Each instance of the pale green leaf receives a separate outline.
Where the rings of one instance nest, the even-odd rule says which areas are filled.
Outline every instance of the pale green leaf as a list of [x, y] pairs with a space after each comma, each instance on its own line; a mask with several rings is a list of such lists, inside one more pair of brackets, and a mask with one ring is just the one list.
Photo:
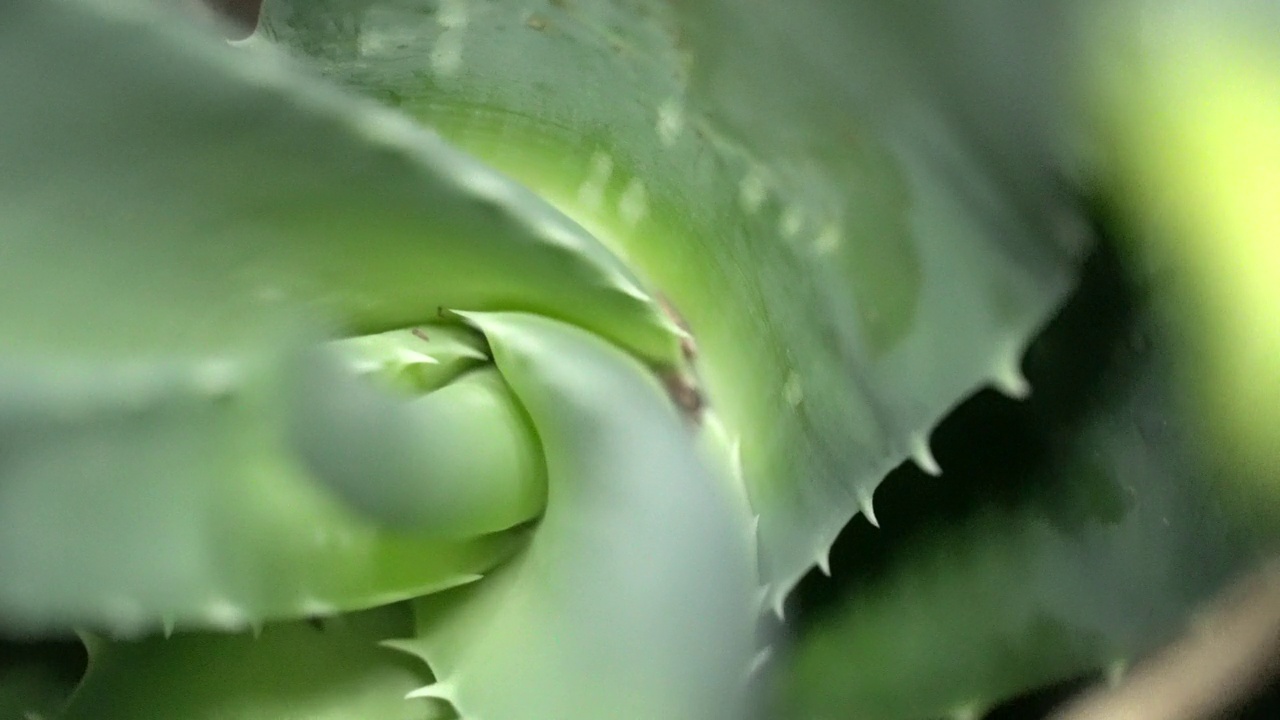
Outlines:
[[547, 510], [525, 551], [476, 585], [417, 600], [418, 637], [393, 644], [427, 660], [439, 680], [421, 693], [451, 701], [464, 718], [543, 720], [701, 720], [740, 718], [751, 656], [757, 610], [749, 515], [723, 471], [698, 451], [692, 431], [646, 368], [601, 340], [570, 326], [525, 314], [468, 315], [490, 338], [498, 367], [527, 409], [544, 444], [549, 488]]
[[412, 625], [410, 610], [401, 604], [316, 624], [301, 622], [267, 626], [259, 636], [199, 634], [151, 638], [137, 642], [92, 643], [90, 670], [60, 720], [447, 720], [448, 709], [428, 701], [405, 699], [406, 694], [430, 678], [419, 663], [378, 645], [379, 641], [408, 632]]
[[[887, 472], [911, 455], [928, 466], [928, 432], [953, 405], [988, 383], [1017, 395], [1026, 391], [1018, 370], [1023, 346], [1069, 291], [1084, 238], [1076, 208], [1058, 193], [1057, 150], [1038, 145], [1052, 130], [1041, 126], [989, 148], [993, 133], [955, 110], [943, 76], [915, 58], [939, 31], [936, 24], [888, 16], [882, 2], [721, 0], [689, 3], [554, 0], [475, 2], [464, 0], [268, 0], [259, 44], [278, 42], [309, 58], [329, 76], [410, 113], [550, 198], [603, 238], [671, 301], [693, 329], [711, 405], [742, 449], [742, 466], [760, 525], [764, 572], [776, 600], [817, 560], [857, 509], [870, 510], [872, 493]], [[1003, 121], [1021, 127], [1021, 113]]]

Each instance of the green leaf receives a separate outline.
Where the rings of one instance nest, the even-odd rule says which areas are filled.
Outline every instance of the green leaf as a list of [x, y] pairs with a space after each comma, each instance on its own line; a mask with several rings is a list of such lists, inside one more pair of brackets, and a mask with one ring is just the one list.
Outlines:
[[356, 334], [412, 325], [435, 317], [438, 309], [535, 311], [583, 324], [655, 360], [674, 358], [675, 339], [669, 324], [620, 263], [580, 228], [523, 189], [396, 113], [328, 88], [273, 52], [232, 49], [144, 2], [19, 0], [4, 7], [0, 84], [9, 99], [0, 112], [0, 159], [5, 261], [0, 267], [0, 331], [8, 354], [93, 353], [105, 359], [131, 359], [147, 353], [227, 353], [258, 342], [285, 311], [320, 313]]
[[403, 604], [326, 621], [321, 627], [304, 622], [267, 626], [260, 636], [199, 634], [147, 639], [139, 642], [92, 643], [90, 670], [61, 720], [387, 720], [447, 720], [447, 709], [419, 700], [407, 700], [404, 695], [430, 678], [419, 664], [377, 644], [382, 640], [407, 632], [412, 626], [411, 612]]
[[266, 358], [241, 370], [235, 389], [211, 397], [185, 363], [137, 363], [120, 371], [66, 362], [35, 367], [0, 363], [0, 554], [0, 617], [7, 626], [30, 630], [58, 630], [81, 624], [127, 634], [169, 623], [230, 628], [274, 618], [293, 618], [377, 605], [472, 580], [521, 545], [520, 533], [445, 541], [432, 529], [393, 530], [365, 517], [315, 481], [290, 435], [288, 409], [302, 407], [287, 394], [287, 362]]
[[546, 497], [543, 461], [536, 434], [498, 372], [490, 367], [469, 372], [441, 388], [408, 403], [382, 393], [345, 371], [339, 360], [318, 352], [297, 380], [302, 387], [290, 409], [290, 441], [312, 473], [351, 505], [386, 525], [447, 538], [463, 538], [506, 530], [541, 514]]
[[85, 662], [84, 651], [78, 642], [64, 643], [20, 643], [0, 642], [0, 718], [7, 720], [50, 720], [58, 715], [83, 675]]
[[543, 194], [596, 232], [669, 299], [692, 327], [712, 408], [742, 448], [742, 467], [760, 523], [763, 570], [777, 604], [859, 508], [869, 513], [872, 493], [887, 472], [909, 455], [930, 467], [927, 434], [952, 406], [985, 384], [1026, 392], [1017, 367], [1025, 341], [1058, 305], [1071, 286], [1081, 242], [1076, 209], [1057, 195], [1048, 150], [1021, 136], [995, 151], [951, 110], [939, 77], [924, 74], [911, 58], [937, 28], [895, 27], [872, 2], [735, 0], [683, 3], [590, 0], [480, 3], [461, 0], [268, 0], [259, 44], [278, 42], [311, 59], [325, 74], [414, 115]]
[[689, 427], [647, 369], [617, 349], [576, 328], [535, 316], [512, 314], [467, 315], [490, 338], [497, 365], [534, 422], [546, 454], [549, 489], [547, 509], [526, 550], [478, 584], [416, 600], [417, 638], [392, 643], [427, 660], [439, 680], [418, 694], [450, 701], [464, 718], [551, 720], [646, 719], [697, 720], [741, 717], [757, 611], [749, 515], [726, 474], [699, 451]]
[[[233, 48], [149, 2], [14, 0], [0, 13], [0, 257], [0, 577], [0, 623], [27, 632], [64, 632], [77, 624], [127, 634], [166, 624], [221, 628], [378, 605], [471, 580], [519, 546], [520, 534], [442, 541], [430, 528], [390, 529], [350, 507], [317, 479], [334, 481], [334, 467], [319, 467], [291, 431], [298, 412], [316, 406], [339, 414], [305, 419], [331, 429], [351, 420], [339, 386], [307, 386], [307, 350], [340, 332], [372, 331], [437, 318], [440, 308], [531, 310], [584, 325], [658, 364], [678, 357], [676, 329], [623, 266], [586, 232], [533, 195], [398, 114], [325, 85], [271, 51]], [[539, 477], [531, 474], [510, 487], [515, 494], [473, 533], [528, 519], [538, 509]], [[367, 473], [389, 472], [418, 442], [402, 433]]]
[[1177, 357], [1169, 330], [1141, 298], [1135, 303], [1106, 264], [1095, 267], [1082, 294], [1028, 354], [1029, 375], [1037, 380], [1038, 393], [1023, 407], [984, 396], [943, 425], [944, 460], [954, 458], [955, 473], [934, 484], [893, 485], [882, 497], [884, 532], [852, 534], [835, 561], [843, 597], [816, 611], [799, 638], [784, 672], [782, 717], [810, 720], [856, 716], [868, 720], [925, 720], [951, 714], [972, 717], [1017, 693], [1093, 672], [1120, 668], [1184, 630], [1196, 609], [1258, 554], [1213, 493], [1218, 477], [1205, 465], [1175, 384]]

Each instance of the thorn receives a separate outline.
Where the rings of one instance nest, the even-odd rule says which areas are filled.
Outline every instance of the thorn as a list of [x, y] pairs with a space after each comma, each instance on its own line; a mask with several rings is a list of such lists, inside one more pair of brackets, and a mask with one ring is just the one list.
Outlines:
[[775, 593], [772, 598], [772, 608], [775, 615], [780, 622], [785, 622], [785, 593]]
[[171, 617], [166, 617], [161, 620], [162, 628], [162, 633], [164, 638], [167, 639], [171, 638], [175, 630], [175, 620]]
[[446, 702], [454, 703], [455, 689], [451, 684], [441, 681], [437, 682], [409, 692], [405, 695], [405, 699], [426, 698], [442, 700]]
[[910, 452], [913, 462], [925, 473], [935, 477], [940, 476], [942, 471], [929, 446], [927, 436], [921, 435], [912, 439]]
[[1001, 392], [1012, 399], [1019, 400], [1027, 399], [1031, 392], [1030, 383], [1023, 374], [1015, 354], [1000, 365], [992, 379], [994, 386]]
[[956, 708], [949, 713], [949, 720], [976, 720], [983, 714], [979, 712], [977, 705], [972, 703], [967, 705], [961, 706]]
[[829, 547], [819, 553], [815, 561], [817, 567], [821, 573], [827, 577], [831, 577], [830, 560], [829, 556], [830, 552], [830, 547]]
[[248, 623], [252, 635], [255, 640], [260, 639], [263, 631], [264, 625], [263, 621], [259, 619], [260, 620], [250, 620]]
[[872, 490], [859, 490], [858, 502], [861, 512], [874, 527], [879, 528], [880, 526], [874, 512], [872, 501]]

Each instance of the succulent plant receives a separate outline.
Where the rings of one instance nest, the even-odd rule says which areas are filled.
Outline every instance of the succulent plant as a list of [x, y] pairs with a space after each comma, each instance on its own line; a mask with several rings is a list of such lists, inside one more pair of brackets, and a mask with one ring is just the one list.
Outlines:
[[256, 33], [228, 43], [220, 25], [156, 0], [8, 0], [0, 13], [0, 626], [13, 643], [0, 670], [0, 714], [75, 719], [698, 720], [745, 717], [911, 719], [975, 715], [1024, 690], [1132, 661], [1171, 638], [1203, 602], [1265, 551], [1267, 539], [1218, 488], [1240, 475], [1190, 441], [1197, 428], [1182, 403], [1178, 314], [1159, 311], [1165, 275], [1096, 239], [1096, 197], [1124, 209], [1154, 166], [1124, 114], [1081, 115], [1062, 65], [1076, 45], [1058, 25], [1088, 17], [1080, 2], [1029, 10], [1003, 0], [972, 4], [727, 0], [266, 0]]

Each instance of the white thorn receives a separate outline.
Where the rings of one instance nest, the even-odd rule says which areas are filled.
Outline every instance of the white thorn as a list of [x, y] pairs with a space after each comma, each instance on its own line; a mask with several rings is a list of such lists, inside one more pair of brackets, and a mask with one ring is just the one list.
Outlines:
[[779, 621], [785, 622], [785, 593], [779, 593], [774, 593], [771, 601], [772, 603], [772, 610]]
[[858, 499], [859, 506], [863, 515], [874, 527], [879, 528], [880, 526], [874, 512], [872, 497], [872, 490], [859, 490]]
[[1008, 397], [1018, 400], [1026, 399], [1030, 394], [1031, 390], [1030, 384], [1022, 372], [1016, 354], [1011, 354], [1001, 365], [993, 376], [992, 381], [996, 388]]
[[171, 638], [175, 630], [175, 620], [171, 617], [166, 617], [161, 620], [162, 628], [162, 633], [164, 638], [167, 639]]
[[831, 577], [830, 560], [829, 556], [830, 552], [830, 547], [827, 548], [819, 553], [815, 560], [816, 565], [820, 572], [827, 577]]
[[910, 451], [913, 462], [923, 471], [932, 476], [940, 476], [942, 471], [929, 446], [927, 436], [919, 435], [912, 439]]
[[975, 704], [964, 705], [951, 711], [949, 715], [950, 720], [976, 720], [981, 714], [978, 710]]

